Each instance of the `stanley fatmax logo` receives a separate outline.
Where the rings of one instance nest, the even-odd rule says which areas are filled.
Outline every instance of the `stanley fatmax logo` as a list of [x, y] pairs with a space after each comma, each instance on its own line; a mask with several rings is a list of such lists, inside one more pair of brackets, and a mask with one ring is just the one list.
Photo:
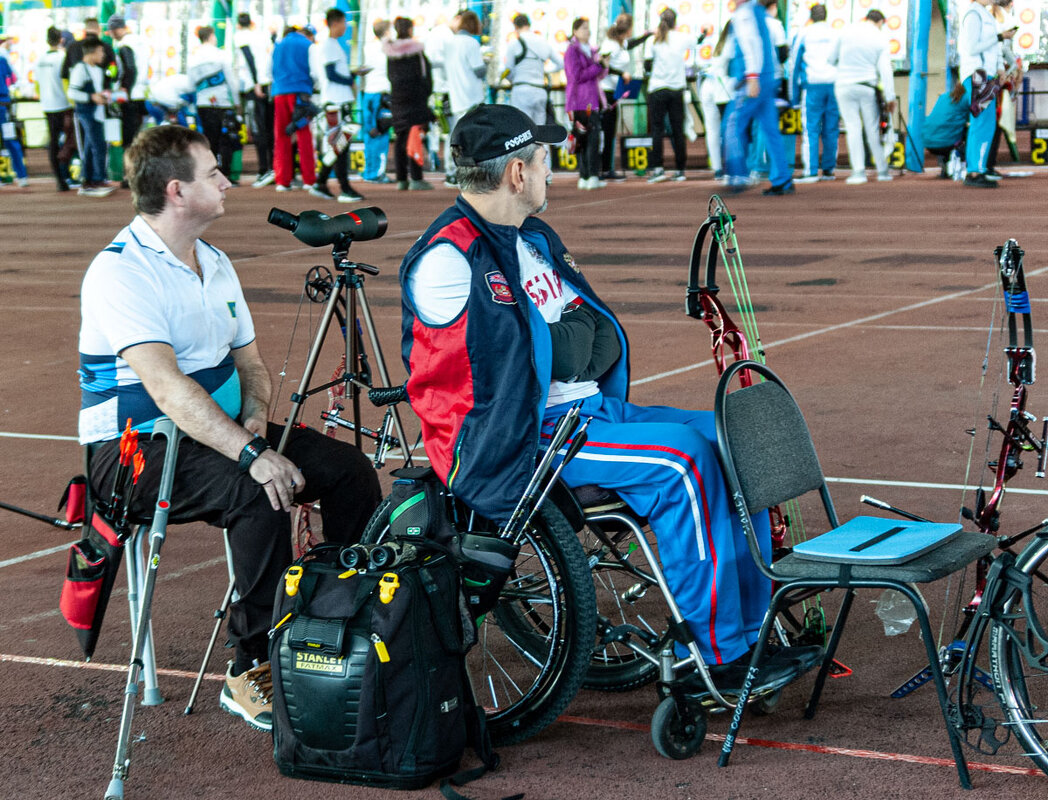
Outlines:
[[295, 672], [316, 673], [341, 677], [345, 677], [347, 668], [346, 658], [342, 656], [334, 656], [317, 653], [300, 651], [294, 651], [294, 661], [293, 668]]

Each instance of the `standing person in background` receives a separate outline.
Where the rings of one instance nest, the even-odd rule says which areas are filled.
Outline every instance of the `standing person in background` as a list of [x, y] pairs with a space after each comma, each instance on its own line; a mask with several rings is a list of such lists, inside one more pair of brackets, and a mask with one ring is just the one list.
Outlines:
[[894, 81], [890, 61], [888, 40], [882, 34], [885, 17], [878, 9], [871, 9], [864, 19], [845, 28], [838, 40], [829, 60], [836, 65], [835, 96], [845, 128], [851, 174], [845, 182], [851, 186], [867, 183], [863, 137], [864, 132], [875, 164], [879, 181], [892, 181], [878, 128], [880, 110], [877, 98], [877, 86], [883, 92], [890, 111], [894, 111], [895, 105]]
[[235, 74], [226, 56], [217, 46], [217, 37], [212, 26], [202, 26], [196, 31], [201, 45], [191, 57], [188, 67], [188, 77], [195, 90], [195, 101], [200, 128], [208, 140], [222, 172], [227, 178], [231, 176], [233, 154], [237, 146], [233, 141], [238, 135], [239, 124], [235, 112], [238, 91]]
[[705, 32], [696, 38], [675, 30], [677, 17], [674, 9], [666, 8], [661, 12], [658, 25], [652, 41], [652, 67], [647, 89], [647, 101], [649, 130], [653, 140], [651, 163], [653, 168], [647, 182], [654, 183], [670, 180], [663, 166], [663, 139], [665, 134], [664, 121], [668, 115], [670, 126], [669, 132], [675, 161], [674, 181], [684, 181], [687, 155], [684, 127], [684, 93], [686, 86], [685, 61], [687, 51], [705, 39]]
[[[486, 68], [478, 38], [481, 32], [480, 22], [476, 13], [467, 9], [458, 15], [458, 28], [455, 35], [446, 41], [444, 47], [444, 66], [446, 75], [451, 116], [448, 122], [451, 131], [466, 112], [484, 101]], [[450, 145], [445, 145], [445, 186], [456, 186], [454, 159], [450, 158]]]
[[48, 154], [51, 167], [59, 192], [70, 191], [69, 163], [75, 151], [75, 135], [73, 127], [72, 109], [67, 97], [61, 76], [61, 69], [66, 53], [60, 48], [61, 33], [55, 26], [47, 29], [46, 38], [49, 49], [38, 61], [35, 68], [41, 107], [46, 117], [49, 134]]
[[1004, 176], [995, 169], [1002, 135], [1007, 135], [1010, 147], [1014, 148], [1015, 136], [1016, 110], [1014, 100], [1016, 86], [1022, 78], [1023, 70], [1022, 59], [1015, 54], [1013, 47], [1013, 39], [1018, 27], [1013, 11], [1013, 0], [994, 0], [990, 10], [996, 22], [1001, 49], [1002, 63], [1001, 92], [997, 99], [999, 111], [998, 118], [987, 159], [986, 177], [990, 180], [1001, 180]]
[[235, 43], [240, 55], [238, 62], [238, 78], [242, 93], [241, 98], [244, 110], [250, 121], [252, 136], [258, 160], [257, 176], [252, 186], [257, 189], [271, 184], [275, 176], [273, 170], [273, 139], [274, 119], [273, 104], [270, 92], [272, 80], [272, 42], [267, 34], [253, 30], [253, 21], [248, 13], [239, 13], [237, 19], [237, 28]]
[[377, 126], [383, 95], [389, 95], [391, 88], [387, 71], [387, 57], [383, 50], [383, 45], [392, 36], [392, 26], [389, 20], [379, 19], [372, 26], [373, 35], [363, 48], [363, 60], [361, 67], [363, 82], [361, 117], [363, 137], [365, 144], [365, 164], [363, 180], [370, 183], [390, 183], [390, 178], [385, 174], [390, 141], [389, 127], [382, 131]]
[[278, 192], [290, 191], [294, 170], [291, 137], [293, 132], [296, 138], [303, 183], [307, 188], [312, 186], [316, 179], [314, 150], [312, 133], [309, 124], [300, 125], [292, 120], [297, 106], [309, 102], [313, 91], [309, 52], [312, 42], [306, 33], [298, 29], [289, 29], [274, 48], [272, 72], [273, 78], [272, 89], [274, 100], [274, 165], [276, 188]]
[[725, 112], [733, 96], [729, 88], [728, 66], [734, 47], [731, 31], [731, 24], [730, 20], [724, 24], [713, 52], [711, 62], [703, 71], [699, 91], [708, 158], [716, 180], [724, 181], [724, 160], [722, 131]]
[[[127, 94], [126, 100], [118, 103], [121, 115], [121, 137], [124, 149], [130, 146], [140, 129], [146, 113], [145, 102], [149, 80], [149, 71], [148, 52], [138, 37], [130, 31], [123, 17], [114, 15], [109, 18], [107, 28], [117, 45], [116, 50], [117, 79], [116, 87]], [[128, 188], [126, 180], [122, 182], [122, 188]]]
[[516, 37], [508, 44], [504, 61], [506, 75], [512, 84], [509, 103], [523, 111], [538, 125], [545, 125], [548, 97], [546, 87], [546, 63], [552, 63], [557, 70], [564, 68], [564, 61], [553, 49], [545, 39], [531, 32], [529, 16], [518, 13], [513, 19]]
[[620, 83], [627, 85], [634, 80], [633, 70], [629, 51], [641, 44], [650, 36], [650, 32], [635, 38], [630, 38], [633, 28], [633, 16], [623, 12], [616, 19], [614, 24], [607, 30], [606, 37], [600, 48], [600, 56], [607, 58], [608, 72], [602, 80], [600, 86], [605, 98], [605, 108], [601, 116], [602, 140], [600, 172], [598, 179], [605, 181], [625, 181], [624, 173], [614, 170], [614, 160], [615, 138], [619, 122], [619, 109], [616, 91]]
[[451, 114], [447, 75], [445, 64], [447, 42], [453, 39], [459, 28], [460, 20], [460, 13], [455, 13], [446, 24], [439, 24], [431, 29], [425, 40], [425, 53], [431, 64], [433, 80], [433, 91], [431, 102], [438, 124], [431, 127], [429, 138], [429, 148], [435, 165], [440, 160], [440, 170], [446, 170], [448, 153], [447, 138], [450, 133], [450, 124]]
[[392, 120], [394, 133], [394, 164], [398, 190], [431, 190], [433, 186], [423, 179], [422, 165], [408, 155], [408, 145], [412, 129], [420, 125], [423, 134], [419, 139], [420, 146], [432, 117], [428, 102], [432, 89], [432, 70], [421, 42], [413, 38], [413, 20], [398, 16], [393, 22], [396, 38], [383, 44], [383, 48], [388, 58], [387, 68], [391, 89]]
[[109, 101], [109, 93], [105, 86], [102, 68], [105, 52], [99, 39], [90, 35], [80, 42], [82, 58], [71, 70], [68, 94], [74, 104], [75, 116], [81, 139], [80, 149], [83, 162], [83, 173], [78, 194], [91, 197], [106, 197], [114, 190], [105, 178], [107, 148], [104, 135], [105, 107]]
[[778, 86], [775, 77], [776, 54], [771, 41], [765, 8], [754, 0], [743, 0], [736, 7], [731, 19], [734, 46], [729, 64], [729, 74], [735, 85], [733, 96], [728, 108], [724, 130], [725, 146], [725, 163], [728, 185], [733, 192], [745, 191], [752, 185], [746, 165], [751, 123], [756, 123], [766, 140], [769, 157], [769, 178], [772, 185], [762, 194], [775, 196], [793, 194], [795, 190], [790, 168], [787, 164], [778, 125], [778, 110], [775, 103]]
[[[63, 80], [70, 80], [72, 68], [83, 60], [83, 41], [92, 37], [100, 41], [104, 51], [101, 64], [104, 76], [107, 73], [109, 66], [115, 64], [115, 52], [109, 44], [101, 39], [102, 31], [99, 19], [95, 17], [89, 17], [84, 20], [84, 36], [79, 40], [74, 40], [67, 46], [65, 58], [63, 63], [61, 76]], [[105, 88], [109, 88], [107, 78], [107, 84]]]
[[[321, 104], [327, 113], [337, 115], [337, 125], [341, 126], [352, 119], [353, 87], [356, 75], [350, 70], [348, 56], [339, 40], [345, 34], [347, 27], [346, 14], [339, 9], [333, 8], [326, 12], [326, 23], [329, 30], [329, 37], [318, 45], [322, 72], [320, 80], [321, 90]], [[337, 199], [342, 203], [361, 202], [364, 198], [351, 187], [348, 175], [349, 156], [350, 152], [348, 144], [336, 156], [334, 161], [324, 165], [310, 194], [325, 199], [335, 199], [327, 187], [328, 178], [333, 170], [340, 186], [340, 194]]]
[[16, 82], [16, 76], [6, 56], [4, 45], [8, 37], [0, 37], [0, 144], [7, 149], [10, 155], [11, 164], [15, 174], [15, 185], [20, 188], [28, 188], [28, 176], [24, 161], [22, 148], [14, 129], [14, 123], [9, 120], [9, 111], [12, 101], [9, 87]]
[[834, 90], [837, 69], [830, 61], [839, 35], [827, 22], [826, 5], [816, 4], [810, 10], [811, 24], [802, 30], [796, 40], [791, 77], [791, 98], [794, 105], [803, 108], [803, 132], [802, 155], [805, 175], [797, 180], [798, 183], [810, 183], [820, 180], [818, 172], [822, 171], [821, 180], [834, 180], [838, 149], [840, 117]]
[[578, 162], [578, 189], [587, 190], [602, 188], [607, 184], [599, 178], [600, 140], [600, 119], [604, 98], [600, 88], [600, 80], [608, 73], [607, 56], [599, 56], [597, 49], [590, 44], [590, 27], [588, 19], [581, 17], [573, 21], [572, 36], [564, 57], [566, 88], [565, 108], [569, 117], [576, 142], [575, 152]]
[[[958, 42], [958, 52], [960, 57], [959, 76], [964, 87], [964, 103], [971, 105], [973, 97], [987, 92], [989, 82], [995, 80], [1004, 67], [1001, 44], [1004, 39], [1014, 37], [1015, 29], [1000, 34], [990, 8], [992, 0], [975, 0], [962, 17]], [[998, 184], [986, 176], [989, 151], [996, 127], [997, 97], [992, 95], [980, 112], [970, 114], [965, 157], [967, 173], [963, 185], [981, 188], [995, 188]]]

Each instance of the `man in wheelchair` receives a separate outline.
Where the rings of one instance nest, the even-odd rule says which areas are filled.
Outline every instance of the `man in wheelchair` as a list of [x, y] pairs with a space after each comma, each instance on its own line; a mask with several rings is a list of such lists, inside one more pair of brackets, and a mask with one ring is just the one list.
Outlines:
[[[90, 471], [93, 491], [100, 497], [112, 486], [119, 455], [120, 431], [126, 421], [147, 435], [158, 417], [167, 416], [186, 434], [179, 447], [170, 511], [171, 522], [203, 521], [228, 529], [238, 601], [230, 607], [229, 632], [235, 650], [220, 700], [222, 707], [259, 729], [271, 729], [268, 636], [276, 588], [292, 558], [289, 510], [293, 503], [321, 499], [325, 537], [330, 541], [356, 542], [381, 498], [377, 476], [368, 459], [357, 448], [306, 429], [294, 430], [283, 455], [269, 448], [283, 430], [268, 420], [272, 384], [256, 344], [252, 319], [230, 258], [198, 237], [223, 214], [224, 194], [230, 186], [202, 134], [172, 124], [140, 132], [127, 152], [128, 178], [137, 215], [91, 263], [81, 288], [82, 320], [79, 343], [82, 404], [79, 419], [80, 442], [91, 447]], [[140, 442], [146, 462], [131, 503], [131, 516], [139, 521], [150, 515], [157, 499], [165, 444], [159, 440]]]
[[[614, 491], [636, 512], [651, 521], [668, 584], [695, 636], [719, 690], [739, 690], [770, 596], [770, 585], [754, 566], [712, 444], [716, 439], [712, 413], [627, 403], [629, 381], [628, 340], [612, 312], [598, 297], [553, 229], [536, 216], [547, 208], [546, 144], [563, 142], [567, 132], [559, 125], [537, 126], [517, 108], [503, 105], [480, 105], [465, 115], [450, 136], [461, 195], [421, 236], [402, 261], [400, 276], [403, 293], [402, 345], [410, 404], [421, 420], [424, 446], [436, 472], [461, 501], [499, 524], [507, 521], [534, 467], [534, 460], [557, 420], [573, 404], [581, 402], [581, 417], [591, 417], [588, 441], [562, 473], [568, 486], [595, 484]], [[770, 691], [792, 681], [817, 662], [819, 648], [777, 648], [761, 666], [755, 691]], [[765, 547], [770, 548], [767, 514], [761, 522]]]

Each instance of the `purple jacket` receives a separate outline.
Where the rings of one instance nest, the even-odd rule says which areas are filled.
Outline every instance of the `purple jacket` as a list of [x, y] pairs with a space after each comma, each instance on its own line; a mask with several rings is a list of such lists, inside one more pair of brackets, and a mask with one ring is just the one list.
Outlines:
[[580, 43], [573, 37], [564, 55], [564, 65], [566, 76], [566, 99], [565, 108], [567, 112], [600, 109], [606, 100], [599, 86], [599, 80], [606, 75], [608, 70], [596, 60], [597, 49]]

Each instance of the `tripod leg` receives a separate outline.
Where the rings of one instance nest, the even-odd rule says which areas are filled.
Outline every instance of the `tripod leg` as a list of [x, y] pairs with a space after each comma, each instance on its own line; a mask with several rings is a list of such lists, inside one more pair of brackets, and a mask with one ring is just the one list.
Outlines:
[[210, 640], [204, 655], [184, 712], [185, 716], [191, 714], [208, 664], [234, 592], [234, 583], [230, 581], [220, 608], [215, 613], [216, 619]]
[[322, 318], [317, 329], [317, 333], [308, 355], [306, 365], [296, 393], [292, 400], [292, 408], [285, 425], [281, 439], [277, 448], [277, 452], [283, 454], [290, 434], [297, 421], [303, 404], [306, 398], [309, 385], [322, 349], [327, 330], [335, 314], [344, 281], [344, 277], [341, 273], [336, 280], [327, 301]]
[[[355, 296], [366, 327], [371, 344], [377, 370], [380, 378], [384, 386], [390, 386], [390, 379], [368, 302], [362, 284], [356, 287]], [[398, 409], [395, 405], [390, 407], [400, 444], [402, 456], [406, 463], [410, 457], [407, 447], [407, 441]]]

